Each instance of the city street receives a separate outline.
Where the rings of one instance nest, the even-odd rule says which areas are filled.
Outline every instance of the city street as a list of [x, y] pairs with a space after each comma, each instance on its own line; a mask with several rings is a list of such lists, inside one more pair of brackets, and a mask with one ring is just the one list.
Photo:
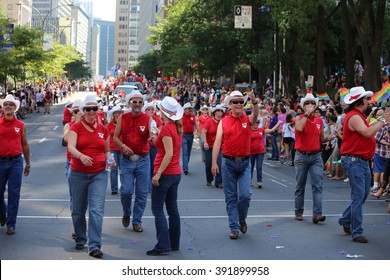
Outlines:
[[[390, 215], [386, 214], [387, 204], [382, 197], [380, 201], [369, 196], [364, 209], [364, 234], [370, 241], [366, 244], [353, 243], [351, 237], [344, 234], [342, 227], [338, 225], [337, 220], [349, 201], [349, 185], [340, 181], [324, 180], [324, 191], [323, 214], [327, 216], [325, 223], [314, 225], [311, 220], [312, 207], [311, 190], [307, 185], [304, 219], [301, 223], [294, 220], [294, 195], [295, 175], [293, 167], [282, 165], [278, 162], [264, 160], [263, 189], [252, 188], [253, 193], [247, 221], [248, 225], [248, 232], [237, 240], [230, 240], [223, 190], [206, 186], [204, 165], [201, 159], [199, 145], [195, 143], [190, 163], [189, 175], [182, 175], [179, 191], [179, 205], [182, 229], [180, 250], [163, 256], [152, 257], [145, 255], [146, 251], [152, 249], [156, 242], [154, 220], [150, 207], [150, 195], [143, 219], [144, 233], [136, 233], [130, 228], [124, 229], [121, 222], [122, 214], [120, 196], [112, 196], [109, 186], [107, 189], [102, 248], [105, 260], [151, 260], [156, 259], [181, 260], [347, 260], [350, 256], [359, 255], [359, 259], [368, 260], [390, 260], [390, 245], [387, 240], [390, 235]], [[6, 227], [0, 228], [0, 260], [91, 260], [87, 253], [87, 249], [80, 251], [74, 249], [74, 242], [71, 238], [72, 228], [69, 206], [69, 195], [67, 182], [64, 175], [65, 157], [65, 148], [61, 146], [63, 105], [54, 105], [50, 116], [39, 113], [28, 114], [25, 120], [31, 152], [31, 174], [24, 178], [15, 236], [5, 235]]]

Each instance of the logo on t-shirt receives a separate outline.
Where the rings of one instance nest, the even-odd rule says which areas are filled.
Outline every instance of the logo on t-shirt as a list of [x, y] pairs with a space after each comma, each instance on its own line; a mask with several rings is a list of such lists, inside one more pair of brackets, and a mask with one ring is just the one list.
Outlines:
[[247, 123], [242, 123], [242, 127], [244, 128], [247, 128]]
[[146, 127], [144, 126], [140, 126], [140, 130], [143, 132], [144, 132]]
[[320, 124], [316, 124], [318, 130], [320, 130], [320, 126], [321, 128]]
[[98, 135], [102, 140], [104, 137], [104, 133], [98, 133]]
[[15, 132], [18, 133], [20, 132], [20, 128], [16, 127], [14, 127]]

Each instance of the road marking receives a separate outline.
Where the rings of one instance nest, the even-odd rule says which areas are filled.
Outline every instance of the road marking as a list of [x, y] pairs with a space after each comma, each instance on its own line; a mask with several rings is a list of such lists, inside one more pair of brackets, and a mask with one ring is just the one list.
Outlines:
[[57, 126], [56, 126], [52, 129], [55, 130], [59, 127]]
[[281, 183], [277, 181], [272, 179], [271, 181], [282, 186], [286, 188], [288, 188], [288, 186]]
[[43, 142], [48, 139], [46, 137], [42, 139], [38, 142], [41, 143]]

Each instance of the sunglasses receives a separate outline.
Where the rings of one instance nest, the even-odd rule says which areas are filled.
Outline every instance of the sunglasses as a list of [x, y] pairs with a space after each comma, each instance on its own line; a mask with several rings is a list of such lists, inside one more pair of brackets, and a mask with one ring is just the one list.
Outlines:
[[142, 101], [138, 101], [134, 100], [130, 102], [133, 104], [142, 104], [145, 102]]
[[305, 102], [304, 105], [309, 105], [309, 104], [313, 105], [317, 105], [316, 104], [313, 100], [312, 102]]
[[98, 109], [98, 107], [85, 107], [85, 109], [84, 107], [85, 111], [90, 112], [92, 109], [95, 113]]
[[14, 103], [10, 102], [9, 103], [5, 102], [4, 101], [3, 106], [16, 106]]
[[235, 100], [231, 101], [231, 103], [236, 105], [239, 104], [243, 104], [246, 102], [243, 100]]

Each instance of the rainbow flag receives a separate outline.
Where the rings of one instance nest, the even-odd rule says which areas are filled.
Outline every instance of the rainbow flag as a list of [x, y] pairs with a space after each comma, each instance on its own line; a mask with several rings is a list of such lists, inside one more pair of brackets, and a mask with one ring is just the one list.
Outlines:
[[326, 162], [325, 165], [325, 170], [330, 171], [331, 163], [331, 155]]
[[374, 94], [371, 99], [372, 100], [373, 100], [378, 104], [390, 98], [390, 85], [388, 80], [382, 85], [382, 89]]
[[330, 98], [326, 92], [322, 93], [318, 93], [317, 96], [320, 100], [330, 100]]
[[343, 100], [348, 93], [349, 93], [349, 89], [345, 88], [340, 88], [339, 92], [340, 94], [340, 100]]

